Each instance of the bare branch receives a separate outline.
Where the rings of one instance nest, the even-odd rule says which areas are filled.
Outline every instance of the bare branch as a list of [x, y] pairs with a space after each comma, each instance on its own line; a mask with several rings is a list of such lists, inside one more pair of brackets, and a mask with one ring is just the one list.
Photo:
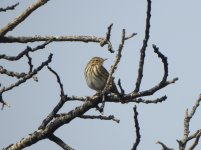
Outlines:
[[129, 36], [125, 37], [125, 40], [127, 40], [135, 36], [136, 34], [137, 36], [137, 33], [133, 33]]
[[117, 67], [118, 63], [119, 63], [121, 58], [121, 54], [125, 40], [125, 29], [122, 30], [122, 34], [121, 43], [119, 45], [118, 52], [116, 56], [116, 58], [113, 66], [111, 66], [111, 67], [107, 81], [105, 86], [103, 90], [103, 96], [101, 109], [103, 110], [105, 103], [105, 95], [108, 90], [110, 85], [112, 85], [109, 83], [111, 83], [113, 79], [112, 76], [114, 72]]
[[120, 121], [120, 120], [115, 118], [113, 115], [105, 116], [100, 115], [98, 116], [87, 115], [83, 115], [78, 118], [87, 119], [94, 119], [107, 120], [111, 120], [116, 122], [117, 123], [121, 122]]
[[134, 144], [133, 145], [132, 150], [137, 150], [137, 146], [139, 145], [141, 137], [140, 133], [140, 129], [138, 120], [138, 116], [137, 107], [136, 106], [133, 108], [134, 112], [134, 120], [136, 132], [136, 140]]
[[195, 138], [195, 141], [194, 142], [189, 149], [189, 150], [193, 150], [198, 143], [199, 139], [201, 135], [201, 130], [199, 130], [195, 133], [189, 136], [190, 132], [189, 125], [190, 127], [190, 122], [196, 111], [196, 110], [200, 104], [199, 104], [201, 100], [201, 95], [200, 93], [198, 100], [196, 101], [194, 106], [193, 106], [190, 114], [188, 113], [188, 109], [186, 110], [184, 118], [184, 128], [183, 139], [181, 140], [177, 140], [177, 141], [179, 145], [179, 150], [185, 150], [187, 143], [188, 142], [191, 140]]
[[28, 59], [29, 69], [29, 73], [33, 71], [33, 68], [32, 59], [27, 52], [26, 55]]
[[135, 93], [139, 92], [142, 78], [143, 76], [143, 70], [145, 55], [146, 48], [148, 44], [150, 28], [151, 11], [151, 0], [147, 0], [147, 15], [146, 20], [145, 35], [143, 42], [142, 49], [141, 47], [140, 54], [140, 58], [138, 71], [138, 75], [136, 83], [136, 86], [134, 92]]
[[193, 150], [197, 145], [199, 141], [201, 134], [201, 129], [198, 134], [195, 136], [195, 140], [191, 146], [190, 146], [188, 150]]
[[75, 150], [68, 145], [62, 140], [58, 137], [53, 134], [51, 135], [47, 138], [50, 138], [48, 139], [54, 142], [59, 145], [59, 146], [65, 150]]
[[154, 52], [157, 53], [158, 57], [161, 58], [162, 61], [164, 66], [164, 75], [162, 80], [160, 84], [162, 84], [166, 82], [168, 75], [168, 66], [167, 57], [166, 57], [160, 52], [158, 47], [155, 46], [157, 45], [153, 45]]
[[121, 95], [124, 95], [125, 93], [125, 92], [121, 85], [121, 80], [119, 78], [118, 83], [118, 85], [121, 91]]
[[100, 43], [101, 46], [105, 46], [103, 45], [108, 44], [108, 49], [111, 53], [115, 53], [114, 52], [112, 45], [110, 41], [111, 34], [111, 30], [113, 25], [113, 22], [112, 24], [108, 26], [108, 30], [106, 34], [106, 38]]
[[0, 93], [2, 93], [12, 89], [15, 87], [16, 87], [25, 82], [29, 79], [31, 78], [40, 71], [43, 67], [48, 65], [51, 61], [52, 59], [52, 55], [54, 54], [50, 54], [48, 58], [48, 60], [44, 61], [40, 66], [33, 70], [34, 71], [30, 73], [25, 76], [21, 79], [16, 82], [15, 84], [11, 84], [10, 86], [6, 88], [2, 88], [0, 91]]
[[0, 103], [2, 103], [2, 107], [1, 110], [3, 110], [4, 106], [10, 107], [10, 105], [6, 102], [3, 100], [2, 93], [0, 93]]
[[60, 127], [65, 124], [70, 122], [71, 121], [75, 118], [82, 115], [87, 111], [92, 108], [94, 108], [97, 104], [101, 102], [102, 101], [95, 100], [97, 101], [87, 101], [82, 105], [69, 112], [68, 113], [67, 115], [56, 118], [55, 118], [53, 122], [52, 122], [43, 129], [38, 130], [26, 137], [22, 139], [18, 142], [9, 147], [7, 150], [17, 150], [22, 149], [39, 141], [43, 139], [48, 138], [48, 136], [52, 134]]
[[27, 74], [25, 73], [21, 73], [10, 71], [9, 71], [5, 69], [1, 66], [0, 67], [0, 74], [5, 74], [9, 76], [19, 78], [17, 79], [25, 77]]
[[54, 118], [57, 113], [62, 107], [67, 100], [67, 96], [65, 94], [64, 96], [63, 84], [62, 84], [59, 76], [53, 69], [48, 66], [48, 69], [56, 76], [58, 84], [59, 84], [60, 88], [60, 97], [61, 97], [59, 102], [54, 108], [50, 114], [44, 119], [42, 123], [39, 127], [38, 129], [44, 129], [50, 121]]
[[67, 100], [66, 101], [66, 96], [62, 96], [64, 97], [61, 97], [60, 101], [58, 103], [54, 108], [52, 111], [53, 112], [50, 112], [48, 116], [42, 121], [42, 124], [38, 127], [39, 131], [40, 129], [44, 129], [51, 120], [52, 122], [52, 120], [56, 115], [57, 113], [62, 107]]
[[164, 143], [163, 143], [159, 141], [157, 141], [156, 144], [160, 144], [161, 145], [163, 149], [161, 150], [175, 150], [172, 148], [167, 147]]
[[201, 100], [201, 94], [200, 94], [198, 99], [192, 109], [191, 112], [188, 117], [189, 117], [189, 122], [191, 118], [192, 118], [200, 104]]
[[64, 94], [63, 83], [62, 85], [59, 75], [55, 72], [57, 71], [54, 71], [51, 67], [47, 66], [48, 69], [56, 76], [58, 84], [59, 84], [60, 88], [60, 95], [61, 97], [65, 95]]
[[113, 66], [112, 64], [109, 74], [108, 79], [106, 83], [105, 87], [103, 91], [107, 91], [112, 80], [112, 76], [117, 67], [118, 63], [119, 63], [121, 58], [121, 54], [123, 47], [125, 39], [125, 29], [122, 30], [122, 34], [121, 43], [119, 45], [118, 52], [116, 56], [116, 58], [114, 64]]
[[9, 23], [0, 30], [0, 37], [3, 37], [7, 32], [11, 31], [19, 24], [23, 21], [34, 11], [41, 6], [48, 2], [48, 0], [37, 0], [37, 1], [26, 9], [22, 14], [17, 17], [11, 22]]
[[25, 54], [26, 56], [29, 52], [33, 52], [36, 51], [40, 49], [44, 49], [46, 45], [47, 45], [53, 41], [49, 40], [43, 43], [44, 44], [39, 45], [34, 48], [32, 48], [28, 46], [27, 47], [26, 49], [21, 52], [16, 56], [7, 56], [3, 54], [4, 55], [0, 55], [0, 59], [5, 59], [11, 61], [15, 61], [21, 59]]
[[130, 99], [123, 102], [125, 103], [133, 102], [140, 103], [151, 104], [151, 103], [155, 104], [160, 103], [166, 100], [167, 98], [167, 96], [163, 96], [163, 97], [155, 99], [156, 100], [145, 100], [141, 98], [135, 99], [131, 100], [133, 99]]
[[86, 42], [84, 43], [93, 42], [98, 43], [102, 44], [102, 43], [105, 39], [104, 37], [88, 36], [42, 36], [36, 35], [38, 36], [33, 36], [27, 37], [23, 36], [19, 37], [9, 36], [2, 37], [0, 40], [1, 43], [15, 43], [13, 42], [22, 43], [35, 42], [46, 41], [53, 40], [51, 41], [58, 42], [66, 41], [75, 42]]
[[5, 8], [0, 8], [0, 12], [6, 12], [8, 10], [14, 10], [16, 7], [17, 5], [18, 7], [19, 3], [18, 1], [16, 4], [9, 6], [8, 6]]

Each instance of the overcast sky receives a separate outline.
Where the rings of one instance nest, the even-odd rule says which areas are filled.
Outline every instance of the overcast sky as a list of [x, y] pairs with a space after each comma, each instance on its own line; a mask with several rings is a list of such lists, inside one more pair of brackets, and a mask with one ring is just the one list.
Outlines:
[[[179, 77], [179, 81], [161, 90], [152, 96], [145, 98], [150, 100], [167, 94], [168, 98], [165, 102], [158, 104], [138, 104], [140, 130], [142, 138], [139, 146], [139, 150], [160, 150], [161, 146], [155, 143], [159, 140], [171, 147], [177, 149], [178, 145], [175, 139], [183, 139], [183, 121], [185, 109], [192, 107], [201, 92], [201, 71], [200, 66], [201, 62], [200, 58], [201, 54], [201, 15], [201, 0], [186, 1], [182, 0], [156, 0], [152, 2], [150, 38], [146, 55], [144, 75], [141, 87], [142, 91], [150, 88], [157, 84], [161, 79], [163, 74], [163, 66], [161, 61], [153, 51], [152, 44], [156, 44], [160, 49], [160, 51], [168, 57], [169, 69], [169, 80], [175, 77]], [[131, 92], [134, 88], [136, 79], [139, 59], [139, 51], [142, 45], [143, 40], [146, 15], [146, 0], [103, 0], [99, 1], [89, 0], [82, 1], [78, 0], [71, 1], [63, 0], [58, 1], [54, 0], [50, 0], [49, 2], [35, 11], [23, 22], [7, 35], [20, 36], [47, 35], [85, 35], [104, 36], [110, 23], [114, 23], [111, 36], [111, 40], [115, 49], [117, 49], [121, 36], [122, 29], [126, 29], [127, 36], [135, 31], [138, 35], [126, 42], [122, 53], [123, 57], [115, 73], [115, 83], [121, 77], [123, 87], [127, 93]], [[4, 99], [12, 106], [0, 112], [1, 123], [0, 124], [0, 149], [20, 140], [36, 130], [43, 120], [58, 102], [60, 93], [58, 85], [54, 76], [46, 68], [37, 75], [39, 82], [35, 82], [31, 80], [20, 86], [4, 94]], [[135, 130], [133, 120], [133, 107], [136, 103], [124, 104], [126, 105], [118, 104], [106, 103], [104, 115], [112, 115], [121, 120], [119, 124], [112, 121], [89, 120], [75, 119], [69, 124], [63, 126], [54, 133], [76, 150], [130, 150], [135, 140]], [[69, 95], [88, 96], [95, 94], [95, 92], [87, 87], [83, 73], [84, 68], [90, 58], [96, 56], [108, 58], [104, 65], [108, 70], [114, 61], [116, 54], [112, 54], [107, 51], [107, 47], [101, 47], [96, 43], [60, 42], [49, 44], [45, 49], [31, 54], [35, 68], [42, 63], [41, 62], [47, 59], [49, 53], [53, 53], [53, 60], [50, 66], [59, 74], [64, 85], [65, 93]], [[0, 15], [0, 26], [1, 28], [25, 10], [35, 0], [21, 0], [19, 5], [14, 11], [2, 12]], [[15, 56], [29, 45], [33, 47], [39, 43], [29, 43], [23, 44], [13, 43], [11, 44], [0, 44], [0, 53]], [[27, 59], [24, 58], [18, 62], [10, 62], [3, 60], [0, 61], [1, 65], [10, 70], [14, 70], [19, 72], [28, 71]], [[62, 149], [54, 143], [47, 140], [43, 140], [26, 149], [29, 150], [43, 150], [45, 149], [56, 150]], [[200, 106], [191, 122], [190, 127], [191, 134], [201, 127], [201, 108]], [[6, 86], [16, 81], [1, 74], [0, 79], [1, 86]], [[66, 112], [81, 104], [77, 102], [65, 103], [61, 112]], [[0, 0], [0, 7], [4, 7], [19, 2], [15, 0]], [[86, 113], [99, 115], [97, 111], [91, 111]], [[200, 145], [197, 149], [201, 149]]]

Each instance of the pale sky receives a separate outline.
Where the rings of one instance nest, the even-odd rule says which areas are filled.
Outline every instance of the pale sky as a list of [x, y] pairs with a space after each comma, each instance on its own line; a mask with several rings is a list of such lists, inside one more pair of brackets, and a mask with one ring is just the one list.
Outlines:
[[[160, 51], [168, 57], [169, 69], [169, 80], [175, 77], [179, 77], [179, 81], [159, 91], [155, 94], [144, 99], [154, 99], [167, 94], [168, 99], [164, 102], [159, 104], [137, 104], [139, 115], [140, 132], [142, 137], [138, 149], [141, 150], [160, 150], [161, 146], [155, 143], [159, 140], [163, 142], [168, 146], [173, 148], [178, 149], [177, 139], [183, 139], [183, 125], [184, 113], [187, 108], [191, 109], [201, 92], [201, 68], [200, 70], [201, 42], [201, 0], [195, 0], [191, 1], [177, 0], [159, 1], [153, 0], [152, 4], [150, 38], [146, 55], [144, 70], [144, 75], [141, 87], [142, 91], [148, 89], [154, 86], [161, 80], [163, 73], [163, 66], [161, 61], [153, 51], [152, 44], [156, 44], [160, 49]], [[104, 0], [100, 1], [88, 0], [83, 1], [51, 0], [49, 2], [35, 11], [24, 21], [11, 32], [7, 35], [20, 36], [47, 35], [85, 35], [104, 36], [110, 23], [114, 23], [111, 35], [111, 41], [115, 49], [117, 49], [121, 36], [122, 29], [126, 29], [127, 36], [135, 31], [138, 35], [126, 42], [122, 54], [122, 59], [115, 73], [115, 83], [121, 77], [123, 89], [128, 93], [134, 90], [139, 60], [139, 51], [143, 43], [146, 12], [146, 0]], [[45, 68], [37, 76], [40, 82], [35, 82], [31, 80], [20, 86], [8, 92], [4, 93], [4, 99], [12, 106], [0, 112], [1, 123], [0, 124], [0, 149], [20, 140], [22, 138], [35, 131], [44, 119], [58, 102], [59, 98], [60, 90], [54, 75]], [[112, 121], [89, 120], [75, 119], [69, 124], [63, 126], [54, 133], [76, 150], [130, 150], [135, 140], [135, 130], [133, 120], [133, 107], [136, 103], [124, 104], [120, 104], [106, 103], [104, 115], [112, 115], [121, 120], [119, 124]], [[49, 45], [44, 49], [32, 54], [33, 62], [36, 68], [43, 61], [47, 59], [49, 53], [53, 53], [53, 60], [50, 66], [59, 74], [64, 85], [65, 94], [81, 96], [90, 96], [96, 93], [87, 86], [83, 73], [84, 68], [90, 58], [96, 56], [108, 58], [104, 65], [108, 70], [114, 61], [116, 54], [112, 54], [107, 51], [107, 47], [101, 47], [96, 43], [60, 42], [56, 42]], [[17, 16], [35, 0], [21, 0], [19, 5], [14, 11], [2, 12], [0, 15], [0, 26], [1, 28]], [[23, 44], [13, 43], [11, 44], [0, 44], [0, 50], [1, 54], [5, 53], [12, 56], [16, 55], [23, 50], [29, 45], [33, 47], [40, 43], [29, 43]], [[10, 70], [21, 72], [28, 70], [27, 59], [25, 58], [17, 62], [9, 62], [5, 60], [0, 61], [1, 65]], [[61, 150], [59, 146], [48, 140], [43, 140], [30, 147], [26, 148], [28, 150], [42, 150], [46, 149], [55, 150]], [[191, 134], [201, 127], [201, 108], [200, 106], [191, 122], [190, 127]], [[60, 112], [67, 112], [82, 103], [78, 102], [69, 102], [64, 105]], [[0, 82], [3, 86], [7, 86], [17, 80], [1, 75]], [[19, 1], [14, 0], [0, 0], [0, 7], [5, 7], [13, 4]], [[86, 114], [100, 115], [97, 111], [92, 110]], [[200, 143], [197, 149], [201, 148]]]

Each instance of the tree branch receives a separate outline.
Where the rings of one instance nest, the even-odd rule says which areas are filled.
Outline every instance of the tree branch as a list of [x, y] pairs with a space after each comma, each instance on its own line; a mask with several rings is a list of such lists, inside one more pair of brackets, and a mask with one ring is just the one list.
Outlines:
[[6, 12], [8, 10], [14, 10], [19, 4], [19, 2], [16, 3], [16, 4], [9, 6], [8, 6], [5, 8], [0, 8], [0, 12]]
[[164, 75], [162, 80], [160, 84], [162, 84], [166, 82], [167, 81], [168, 73], [168, 64], [167, 57], [165, 56], [160, 52], [158, 47], [155, 47], [157, 46], [153, 44], [153, 48], [155, 53], [157, 54], [159, 58], [161, 58], [162, 61], [164, 66]]
[[26, 55], [30, 52], [34, 52], [41, 49], [44, 49], [46, 46], [47, 45], [53, 41], [51, 40], [49, 40], [43, 43], [44, 44], [39, 45], [34, 48], [32, 48], [28, 46], [27, 47], [26, 49], [21, 52], [16, 56], [8, 56], [4, 54], [2, 55], [0, 55], [0, 59], [3, 59], [11, 61], [16, 61], [20, 59], [25, 55]]
[[22, 78], [26, 76], [26, 73], [22, 72], [24, 73], [12, 72], [14, 71], [9, 71], [5, 69], [1, 66], [0, 67], [0, 74], [6, 74], [8, 76], [15, 77], [19, 79], [20, 78]]
[[38, 129], [44, 129], [51, 120], [55, 117], [57, 113], [62, 107], [67, 100], [67, 96], [65, 94], [64, 96], [63, 84], [62, 84], [59, 76], [53, 69], [48, 66], [48, 69], [55, 75], [57, 79], [57, 83], [59, 84], [60, 88], [60, 99], [59, 103], [55, 106], [51, 113], [44, 119], [41, 125], [40, 125]]
[[37, 1], [27, 8], [22, 14], [17, 17], [12, 21], [5, 26], [0, 30], [0, 38], [2, 37], [10, 31], [11, 31], [19, 24], [23, 21], [34, 11], [41, 6], [48, 2], [48, 0], [37, 0]]
[[195, 138], [195, 141], [194, 142], [189, 149], [189, 150], [193, 150], [197, 144], [201, 135], [201, 130], [199, 130], [195, 133], [189, 136], [190, 130], [189, 131], [190, 122], [195, 113], [197, 108], [198, 108], [199, 104], [201, 101], [201, 95], [200, 93], [198, 100], [196, 101], [194, 106], [193, 106], [190, 114], [188, 113], [188, 109], [186, 110], [184, 120], [184, 128], [183, 139], [181, 140], [177, 140], [177, 141], [179, 145], [179, 150], [185, 150], [187, 143], [188, 142], [193, 139]]
[[0, 90], [1, 95], [2, 93], [10, 90], [14, 88], [15, 87], [16, 87], [25, 82], [29, 79], [31, 78], [36, 74], [45, 66], [46, 66], [51, 62], [53, 54], [50, 54], [48, 58], [48, 60], [44, 61], [40, 66], [33, 70], [34, 71], [30, 73], [25, 76], [21, 79], [16, 82], [15, 84], [11, 84], [9, 87], [5, 88], [5, 87]]
[[147, 0], [147, 15], [146, 20], [145, 35], [143, 42], [142, 49], [141, 47], [140, 54], [140, 58], [138, 71], [138, 75], [136, 83], [136, 86], [134, 92], [135, 93], [139, 92], [142, 79], [143, 75], [143, 70], [144, 64], [145, 54], [146, 48], [148, 44], [149, 37], [150, 27], [151, 11], [151, 0]]
[[134, 120], [136, 132], [136, 140], [134, 144], [133, 145], [132, 150], [137, 150], [137, 146], [139, 145], [141, 137], [140, 133], [140, 129], [138, 120], [138, 116], [137, 107], [136, 106], [133, 108], [134, 112]]
[[120, 121], [120, 120], [115, 118], [113, 115], [105, 116], [100, 115], [98, 116], [87, 115], [83, 115], [78, 118], [87, 119], [94, 119], [107, 120], [111, 120], [116, 122], [117, 123], [121, 122]]
[[159, 141], [157, 141], [156, 144], [160, 144], [161, 145], [163, 149], [161, 150], [175, 150], [172, 148], [167, 147], [164, 143], [163, 143]]
[[58, 137], [53, 134], [49, 136], [48, 139], [54, 142], [58, 145], [65, 150], [75, 150], [72, 148], [63, 141]]

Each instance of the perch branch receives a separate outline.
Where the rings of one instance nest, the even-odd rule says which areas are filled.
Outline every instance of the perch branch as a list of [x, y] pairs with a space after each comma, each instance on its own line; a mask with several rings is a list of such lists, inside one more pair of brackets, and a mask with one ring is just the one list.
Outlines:
[[114, 72], [117, 67], [118, 63], [119, 63], [121, 58], [121, 54], [125, 40], [125, 29], [123, 29], [122, 32], [121, 43], [119, 44], [118, 53], [117, 53], [115, 61], [113, 66], [111, 66], [111, 67], [107, 81], [105, 86], [103, 90], [103, 97], [101, 109], [103, 112], [105, 101], [105, 96], [107, 95], [105, 95], [109, 88], [109, 86], [110, 86], [113, 79], [112, 76]]

